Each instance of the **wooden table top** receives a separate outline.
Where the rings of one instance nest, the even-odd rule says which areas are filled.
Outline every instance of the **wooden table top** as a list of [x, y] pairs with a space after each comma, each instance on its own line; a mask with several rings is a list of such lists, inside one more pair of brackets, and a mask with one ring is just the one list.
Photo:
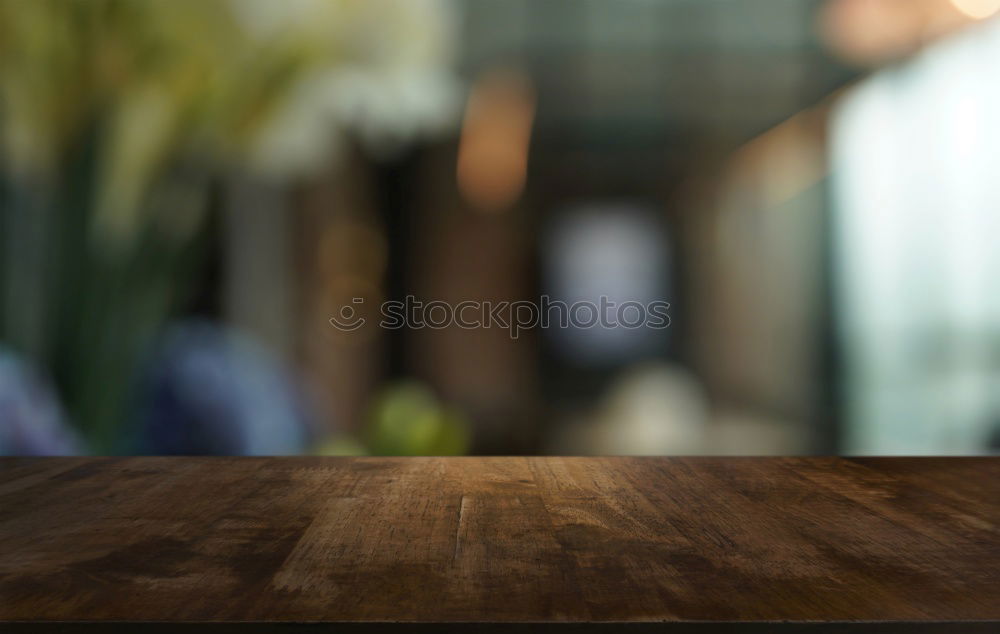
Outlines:
[[279, 631], [538, 631], [543, 624], [575, 632], [1000, 632], [1000, 458], [893, 459], [775, 458], [301, 458], [0, 458], [0, 631], [131, 629], [129, 622], [158, 622], [160, 628]]

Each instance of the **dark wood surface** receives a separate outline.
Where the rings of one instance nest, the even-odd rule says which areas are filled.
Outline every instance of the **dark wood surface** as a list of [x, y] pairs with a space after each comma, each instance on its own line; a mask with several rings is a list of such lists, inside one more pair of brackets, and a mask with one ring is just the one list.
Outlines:
[[13, 459], [0, 459], [0, 630], [128, 630], [133, 622], [157, 622], [162, 631], [175, 631], [178, 625], [216, 631], [382, 631], [411, 628], [420, 631], [537, 631], [545, 625], [568, 631], [731, 632], [1000, 632], [1000, 459], [670, 458], [227, 458]]

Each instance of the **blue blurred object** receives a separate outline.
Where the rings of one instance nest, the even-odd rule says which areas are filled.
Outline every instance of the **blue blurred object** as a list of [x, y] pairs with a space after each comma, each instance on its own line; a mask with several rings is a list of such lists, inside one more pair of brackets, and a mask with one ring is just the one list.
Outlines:
[[23, 455], [32, 456], [55, 455], [72, 455], [82, 453], [82, 445], [78, 437], [66, 424], [59, 401], [47, 383], [29, 366], [7, 349], [0, 347], [0, 455]]
[[189, 322], [171, 328], [160, 341], [140, 378], [137, 403], [135, 450], [143, 454], [166, 455], [285, 455], [303, 453], [310, 441], [310, 418], [304, 400], [287, 372], [261, 347], [247, 337], [207, 322]]

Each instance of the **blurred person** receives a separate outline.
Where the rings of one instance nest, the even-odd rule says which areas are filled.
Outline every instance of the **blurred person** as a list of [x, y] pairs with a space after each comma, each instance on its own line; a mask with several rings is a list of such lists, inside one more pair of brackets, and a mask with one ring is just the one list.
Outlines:
[[288, 455], [306, 452], [312, 440], [315, 422], [308, 404], [291, 374], [277, 363], [268, 352], [243, 335], [207, 322], [190, 322], [173, 326], [162, 336], [141, 372], [135, 396], [137, 410], [133, 418], [134, 429], [126, 430], [125, 439], [134, 436], [134, 446], [125, 447], [127, 452], [162, 455]]
[[75, 432], [68, 426], [58, 399], [48, 383], [40, 377], [36, 371], [10, 351], [0, 346], [0, 455], [73, 455], [82, 453], [84, 448]]

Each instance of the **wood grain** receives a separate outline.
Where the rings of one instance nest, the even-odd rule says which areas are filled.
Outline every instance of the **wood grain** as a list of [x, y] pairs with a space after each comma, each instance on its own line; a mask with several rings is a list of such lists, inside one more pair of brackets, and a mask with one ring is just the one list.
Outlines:
[[85, 458], [0, 460], [0, 631], [105, 631], [138, 622], [222, 631], [354, 631], [536, 631], [544, 625], [576, 632], [1000, 632], [1000, 459], [661, 458]]

